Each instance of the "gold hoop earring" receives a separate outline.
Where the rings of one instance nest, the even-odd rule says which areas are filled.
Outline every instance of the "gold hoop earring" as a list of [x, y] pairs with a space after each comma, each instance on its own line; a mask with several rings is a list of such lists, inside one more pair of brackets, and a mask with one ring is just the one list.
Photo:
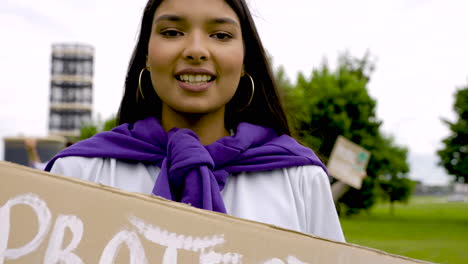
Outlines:
[[255, 90], [255, 86], [254, 81], [250, 74], [249, 74], [245, 72], [244, 74], [248, 76], [251, 82], [251, 84], [252, 92], [248, 102], [247, 105], [240, 109], [239, 112], [245, 110], [251, 103], [252, 102]]
[[138, 88], [136, 94], [136, 98], [138, 103], [139, 94], [141, 94], [141, 98], [142, 97], [144, 101], [145, 99], [142, 89], [141, 82], [142, 75], [144, 71], [145, 70], [148, 68], [143, 68], [140, 72], [138, 80]]
[[251, 97], [249, 99], [248, 103], [246, 107], [248, 107], [250, 104], [252, 102], [255, 90], [255, 86], [254, 81], [250, 74], [246, 73], [245, 74], [250, 78], [252, 89]]

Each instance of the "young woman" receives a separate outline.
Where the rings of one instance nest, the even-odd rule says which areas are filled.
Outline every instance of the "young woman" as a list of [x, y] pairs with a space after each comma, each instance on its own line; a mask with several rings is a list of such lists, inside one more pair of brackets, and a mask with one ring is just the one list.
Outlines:
[[125, 92], [118, 115], [119, 125], [113, 131], [101, 133], [66, 149], [49, 162], [46, 170], [112, 186], [131, 191], [152, 194], [201, 208], [225, 213], [235, 216], [263, 222], [340, 241], [345, 241], [334, 206], [325, 167], [311, 150], [302, 146], [290, 137], [290, 130], [275, 85], [268, 61], [250, 13], [244, 0], [149, 0], [143, 15], [140, 35], [130, 63], [125, 85]]

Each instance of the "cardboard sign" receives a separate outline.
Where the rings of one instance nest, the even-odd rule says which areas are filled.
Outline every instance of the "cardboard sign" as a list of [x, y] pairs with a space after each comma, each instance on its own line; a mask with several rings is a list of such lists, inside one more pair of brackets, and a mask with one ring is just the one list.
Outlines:
[[214, 264], [219, 263], [286, 264], [316, 263], [335, 263], [339, 264], [360, 263], [384, 264], [427, 263], [389, 254], [379, 251], [358, 246], [336, 242], [259, 223], [198, 209], [156, 197], [132, 193], [70, 178], [58, 176], [5, 162], [0, 162], [0, 263], [42, 263], [51, 264], [60, 263], [75, 264], [88, 263], [92, 264], [123, 263], [141, 264], [150, 263], [161, 263], [165, 264], [188, 263]]
[[331, 153], [327, 168], [330, 175], [339, 180], [357, 189], [361, 189], [362, 180], [365, 176], [366, 167], [370, 158], [370, 152], [341, 136], [339, 136], [336, 141]]

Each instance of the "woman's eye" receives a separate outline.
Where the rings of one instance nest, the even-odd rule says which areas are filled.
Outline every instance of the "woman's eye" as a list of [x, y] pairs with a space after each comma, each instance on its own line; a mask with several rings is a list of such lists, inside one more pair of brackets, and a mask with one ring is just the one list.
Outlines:
[[232, 36], [230, 34], [222, 32], [217, 33], [210, 35], [214, 38], [221, 40], [227, 40], [232, 38]]
[[182, 32], [175, 30], [165, 30], [160, 33], [163, 36], [171, 38], [174, 37], [182, 36], [183, 34]]

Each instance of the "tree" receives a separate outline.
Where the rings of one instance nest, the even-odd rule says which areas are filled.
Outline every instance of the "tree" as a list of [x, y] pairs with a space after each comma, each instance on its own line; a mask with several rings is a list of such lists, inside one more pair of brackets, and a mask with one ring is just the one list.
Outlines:
[[457, 116], [455, 122], [451, 122], [447, 120], [443, 119], [443, 122], [448, 125], [451, 132], [449, 136], [442, 141], [444, 147], [440, 150], [437, 153], [440, 159], [439, 164], [445, 167], [446, 170], [449, 174], [454, 176], [454, 180], [458, 182], [468, 182], [468, 84], [466, 87], [458, 90], [455, 94], [455, 101], [453, 109]]
[[279, 72], [280, 85], [284, 92], [286, 110], [292, 126], [296, 131], [300, 141], [315, 150], [326, 162], [338, 136], [342, 135], [357, 144], [362, 146], [371, 152], [367, 173], [368, 177], [364, 180], [361, 190], [351, 189], [338, 201], [344, 205], [347, 214], [353, 214], [362, 209], [370, 208], [375, 202], [379, 192], [379, 175], [388, 175], [405, 177], [409, 169], [406, 160], [406, 148], [397, 148], [391, 137], [386, 137], [380, 133], [381, 122], [376, 115], [376, 101], [367, 93], [367, 85], [374, 68], [374, 64], [368, 53], [361, 59], [353, 58], [348, 54], [344, 54], [339, 57], [338, 66], [335, 71], [330, 70], [327, 64], [323, 63], [319, 69], [315, 69], [309, 79], [300, 73], [294, 86], [290, 84], [281, 77], [282, 71]]
[[299, 74], [297, 82], [295, 86], [286, 87], [285, 96], [287, 113], [292, 125], [297, 131], [301, 140], [325, 156], [329, 156], [337, 137], [341, 135], [358, 144], [369, 138], [373, 138], [378, 135], [381, 122], [377, 120], [375, 113], [376, 102], [368, 94], [366, 88], [369, 79], [366, 75], [371, 73], [374, 66], [367, 56], [360, 60], [351, 57], [347, 54], [340, 56], [338, 70], [331, 72], [325, 63], [320, 70], [313, 70], [311, 78], [307, 79], [303, 74]]
[[397, 202], [407, 203], [411, 195], [413, 190], [416, 183], [405, 177], [392, 176], [388, 179], [380, 180], [380, 188], [385, 192], [385, 197], [390, 203], [390, 214], [394, 216], [394, 203]]
[[395, 145], [391, 137], [384, 137], [383, 139], [386, 143], [379, 145], [382, 147], [379, 152], [382, 165], [380, 169], [378, 181], [379, 187], [381, 191], [382, 197], [390, 203], [390, 213], [394, 215], [394, 202], [407, 203], [413, 191], [415, 184], [415, 182], [407, 178], [407, 174], [409, 171], [409, 167], [406, 161], [408, 152], [406, 148]]
[[98, 133], [98, 129], [96, 124], [84, 124], [80, 129], [80, 135], [78, 140], [83, 140], [89, 138]]
[[110, 118], [105, 121], [102, 127], [102, 131], [109, 131], [113, 129], [113, 128], [117, 126], [117, 120], [116, 116], [111, 116]]
[[89, 138], [98, 133], [104, 131], [109, 131], [115, 127], [117, 123], [116, 122], [116, 118], [115, 116], [111, 116], [111, 117], [103, 122], [102, 123], [99, 119], [96, 121], [94, 121], [81, 127], [79, 140], [83, 140]]

